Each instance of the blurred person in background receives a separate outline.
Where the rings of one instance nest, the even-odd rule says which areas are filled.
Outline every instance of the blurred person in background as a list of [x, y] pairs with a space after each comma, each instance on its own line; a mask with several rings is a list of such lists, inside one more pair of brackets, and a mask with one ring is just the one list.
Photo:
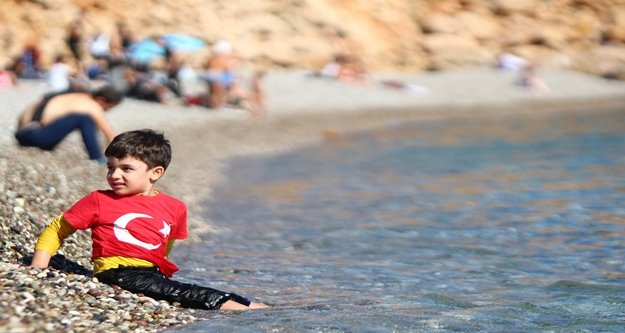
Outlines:
[[52, 150], [68, 135], [76, 129], [80, 131], [89, 159], [102, 163], [106, 162], [97, 138], [98, 130], [104, 135], [108, 143], [114, 138], [115, 133], [105, 116], [106, 112], [121, 102], [123, 96], [110, 86], [104, 86], [92, 92], [72, 92], [50, 93], [45, 95], [38, 101], [28, 107], [18, 118], [18, 128], [14, 136], [22, 147], [37, 147], [44, 150]]

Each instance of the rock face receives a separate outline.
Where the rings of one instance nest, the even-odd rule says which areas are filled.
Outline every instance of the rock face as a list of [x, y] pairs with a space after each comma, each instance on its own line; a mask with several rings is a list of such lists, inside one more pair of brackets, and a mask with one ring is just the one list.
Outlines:
[[[116, 22], [124, 21], [137, 39], [161, 33], [185, 33], [203, 38], [210, 44], [223, 38], [231, 41], [237, 53], [256, 66], [318, 69], [330, 60], [334, 54], [347, 47], [371, 71], [403, 71], [444, 70], [462, 67], [492, 64], [501, 52], [515, 53], [541, 65], [575, 69], [606, 77], [625, 78], [625, 0], [354, 0], [344, 1], [322, 0], [178, 0], [120, 0], [112, 1], [90, 0], [3, 0], [0, 5], [0, 59], [5, 63], [20, 52], [27, 43], [36, 43], [41, 47], [43, 64], [48, 65], [57, 52], [68, 52], [65, 41], [68, 26], [79, 17], [83, 20], [85, 37], [93, 37], [97, 32], [114, 33]], [[191, 65], [197, 65], [206, 54], [202, 53], [187, 57]]]

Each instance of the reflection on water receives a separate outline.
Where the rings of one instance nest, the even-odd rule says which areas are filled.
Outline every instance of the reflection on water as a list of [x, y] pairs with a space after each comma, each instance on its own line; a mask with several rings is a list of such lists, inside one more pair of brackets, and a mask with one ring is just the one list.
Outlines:
[[207, 237], [204, 244], [176, 250], [173, 259], [184, 264], [179, 278], [259, 298], [275, 305], [271, 310], [238, 314], [202, 312], [207, 320], [174, 331], [184, 332], [259, 332], [530, 332], [625, 332], [625, 191], [625, 112], [601, 112], [592, 114], [550, 115], [431, 122], [405, 127], [396, 126], [335, 141], [294, 153], [262, 159], [237, 159], [229, 173], [232, 182], [217, 190], [210, 217], [223, 232]]

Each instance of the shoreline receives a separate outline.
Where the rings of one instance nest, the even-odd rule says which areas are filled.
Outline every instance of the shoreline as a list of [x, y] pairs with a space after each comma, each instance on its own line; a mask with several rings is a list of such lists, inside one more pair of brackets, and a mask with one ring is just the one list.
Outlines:
[[[108, 116], [117, 131], [147, 127], [163, 130], [172, 143], [174, 156], [171, 166], [158, 186], [186, 202], [189, 207], [189, 225], [192, 242], [202, 233], [220, 232], [203, 218], [201, 203], [210, 199], [216, 183], [227, 181], [228, 160], [236, 157], [281, 153], [326, 140], [335, 140], [354, 132], [411, 122], [468, 117], [490, 117], [551, 112], [594, 112], [625, 107], [625, 83], [604, 80], [577, 73], [556, 71], [544, 73], [544, 79], [553, 89], [548, 95], [522, 90], [513, 84], [514, 73], [483, 69], [465, 71], [395, 76], [397, 80], [425, 88], [417, 93], [387, 89], [376, 85], [353, 85], [307, 77], [301, 72], [281, 72], [269, 74], [267, 83], [269, 116], [265, 119], [254, 119], [242, 110], [212, 111], [197, 107], [170, 106], [127, 100]], [[99, 284], [84, 275], [32, 269], [21, 264], [20, 259], [31, 254], [34, 242], [42, 228], [77, 199], [95, 188], [105, 188], [104, 167], [86, 160], [78, 133], [73, 133], [53, 153], [16, 147], [11, 137], [17, 115], [25, 105], [39, 97], [46, 87], [39, 82], [29, 82], [21, 87], [0, 92], [0, 121], [4, 124], [0, 133], [0, 191], [2, 230], [1, 244], [5, 259], [0, 264], [1, 302], [7, 310], [0, 317], [0, 327], [12, 331], [51, 331], [69, 329], [80, 331], [111, 328], [150, 332], [195, 321], [195, 311], [183, 309]], [[90, 269], [88, 234], [81, 233], [65, 244], [61, 251], [72, 260]]]

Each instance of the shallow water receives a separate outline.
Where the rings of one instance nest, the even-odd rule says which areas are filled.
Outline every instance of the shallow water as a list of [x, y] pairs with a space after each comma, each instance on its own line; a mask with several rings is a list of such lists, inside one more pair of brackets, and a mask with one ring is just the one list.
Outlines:
[[228, 174], [232, 180], [215, 191], [216, 200], [210, 202], [210, 218], [223, 232], [207, 237], [202, 245], [174, 250], [174, 260], [183, 267], [177, 278], [253, 297], [275, 305], [271, 310], [240, 313], [197, 312], [207, 320], [171, 331], [186, 332], [625, 332], [625, 155], [625, 112], [604, 112], [436, 121], [407, 126], [389, 124], [388, 128], [333, 140], [298, 152], [269, 157], [235, 160]]

